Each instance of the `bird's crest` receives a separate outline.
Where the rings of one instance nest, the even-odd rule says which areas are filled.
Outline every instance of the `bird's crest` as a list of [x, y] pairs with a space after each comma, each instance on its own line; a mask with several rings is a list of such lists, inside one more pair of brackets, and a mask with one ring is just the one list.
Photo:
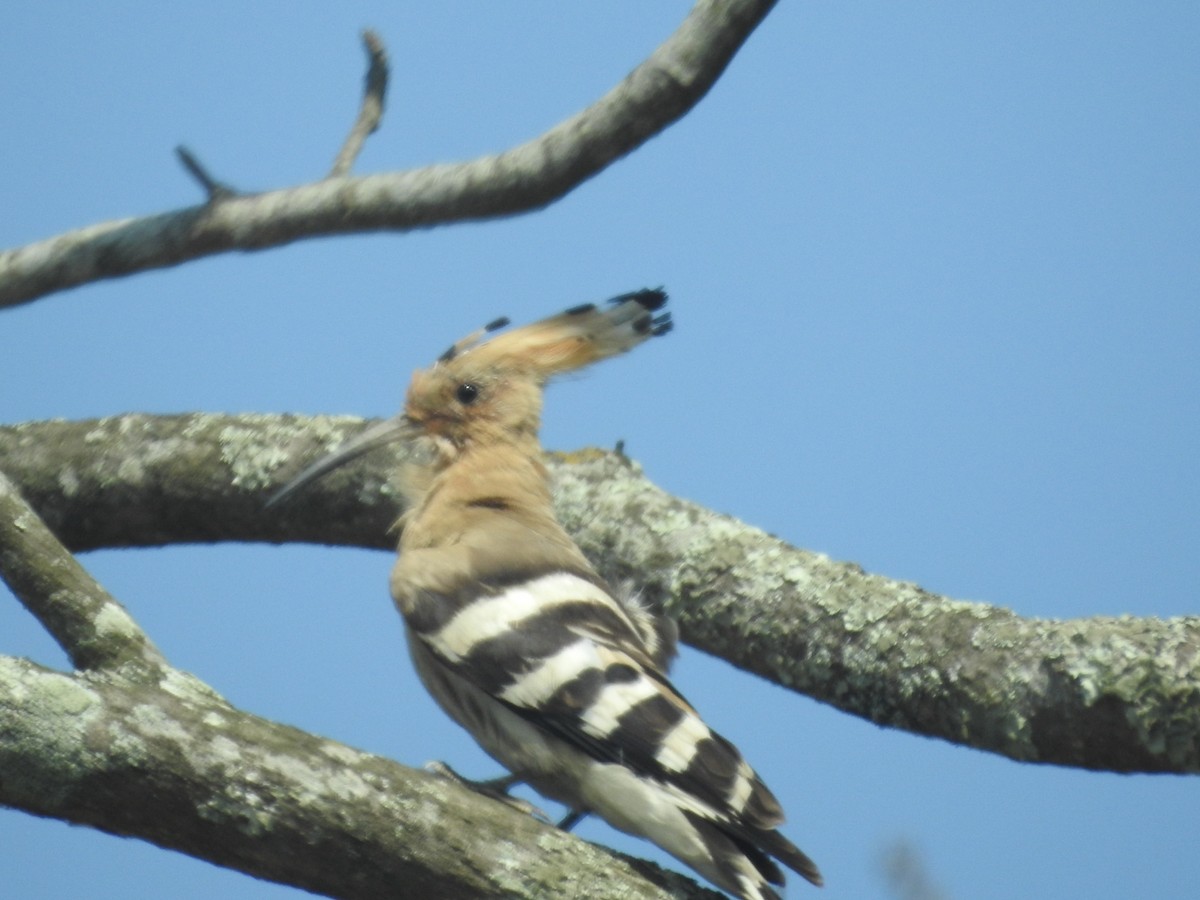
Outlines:
[[541, 404], [541, 388], [550, 378], [591, 364], [629, 350], [652, 337], [664, 335], [673, 328], [670, 314], [662, 311], [668, 295], [661, 289], [646, 289], [617, 296], [602, 305], [586, 304], [489, 338], [510, 322], [503, 317], [468, 335], [447, 349], [430, 368], [414, 372], [403, 414], [370, 427], [300, 473], [268, 500], [271, 507], [315, 480], [355, 458], [378, 447], [422, 433], [443, 438], [443, 450], [462, 442], [466, 434], [484, 435], [492, 430], [536, 436]]
[[625, 352], [652, 337], [665, 334], [673, 328], [670, 313], [660, 312], [667, 302], [667, 294], [660, 288], [642, 290], [614, 297], [604, 305], [584, 304], [547, 318], [488, 338], [491, 333], [507, 325], [509, 319], [501, 318], [460, 340], [441, 355], [434, 368], [464, 366], [483, 371], [518, 371], [543, 381]]

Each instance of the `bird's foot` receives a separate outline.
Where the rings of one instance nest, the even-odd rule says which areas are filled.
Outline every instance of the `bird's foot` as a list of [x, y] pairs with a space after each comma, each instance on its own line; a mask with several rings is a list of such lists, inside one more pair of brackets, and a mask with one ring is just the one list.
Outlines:
[[439, 761], [432, 761], [425, 764], [424, 769], [431, 773], [453, 781], [475, 792], [503, 803], [519, 811], [550, 825], [551, 820], [540, 808], [520, 798], [512, 796], [507, 792], [515, 785], [523, 782], [523, 778], [512, 774], [488, 780], [473, 780], [462, 776], [446, 763]]

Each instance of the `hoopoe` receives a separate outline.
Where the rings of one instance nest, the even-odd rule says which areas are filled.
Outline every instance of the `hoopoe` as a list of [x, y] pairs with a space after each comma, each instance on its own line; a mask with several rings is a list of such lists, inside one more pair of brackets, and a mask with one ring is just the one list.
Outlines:
[[569, 821], [593, 813], [620, 830], [647, 838], [723, 889], [745, 900], [770, 900], [785, 880], [776, 859], [814, 884], [823, 883], [815, 863], [775, 829], [784, 821], [779, 803], [730, 742], [709, 728], [665, 675], [674, 647], [674, 624], [609, 588], [556, 519], [538, 437], [543, 389], [549, 379], [624, 352], [672, 328], [664, 291], [644, 290], [615, 298], [605, 306], [583, 305], [533, 324], [485, 339], [508, 322], [501, 319], [453, 345], [431, 368], [414, 373], [402, 415], [369, 429], [295, 478], [274, 500], [371, 448], [401, 437], [425, 442], [430, 460], [407, 484], [408, 503], [389, 589], [404, 619], [413, 663], [423, 683], [444, 710], [515, 777], [570, 809]]

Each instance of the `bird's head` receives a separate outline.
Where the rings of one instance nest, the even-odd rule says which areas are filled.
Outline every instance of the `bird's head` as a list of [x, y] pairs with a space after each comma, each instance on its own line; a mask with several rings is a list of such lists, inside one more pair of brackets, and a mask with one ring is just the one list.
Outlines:
[[341, 465], [387, 442], [420, 437], [430, 438], [444, 464], [468, 449], [503, 442], [537, 448], [543, 390], [548, 380], [627, 351], [651, 338], [672, 330], [670, 314], [662, 311], [668, 297], [662, 289], [646, 289], [613, 298], [604, 305], [586, 304], [531, 324], [497, 334], [509, 321], [501, 318], [451, 346], [431, 367], [414, 372], [402, 414], [370, 427], [300, 474], [271, 498], [271, 505]]
[[667, 299], [662, 290], [645, 290], [616, 297], [604, 306], [586, 304], [532, 324], [490, 336], [508, 323], [501, 318], [450, 347], [431, 368], [415, 372], [406, 397], [404, 416], [409, 423], [434, 440], [443, 456], [453, 456], [469, 447], [478, 447], [499, 442], [536, 442], [540, 421], [543, 389], [549, 380], [628, 350], [655, 335], [665, 334], [671, 327], [669, 314], [660, 312]]

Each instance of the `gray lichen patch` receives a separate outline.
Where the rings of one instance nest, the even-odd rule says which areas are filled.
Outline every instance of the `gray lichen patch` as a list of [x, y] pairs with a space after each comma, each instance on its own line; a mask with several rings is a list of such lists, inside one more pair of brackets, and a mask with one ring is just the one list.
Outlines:
[[150, 704], [139, 704], [132, 707], [129, 724], [148, 739], [162, 739], [179, 744], [186, 744], [190, 738], [189, 733], [178, 720], [167, 714], [161, 706]]
[[81, 483], [78, 474], [73, 467], [68, 466], [58, 472], [56, 480], [65, 497], [70, 498], [74, 496], [78, 491]]
[[114, 602], [108, 602], [103, 605], [94, 618], [93, 623], [98, 639], [118, 639], [123, 641], [140, 639], [142, 635], [141, 630], [129, 614], [118, 604]]
[[334, 798], [345, 800], [364, 797], [370, 793], [370, 789], [356, 774], [344, 768], [315, 766], [307, 760], [284, 754], [264, 754], [258, 761], [258, 765], [265, 771], [276, 773], [293, 785], [294, 799], [305, 805]]
[[[215, 689], [193, 675], [180, 669], [165, 668], [158, 685], [163, 691], [183, 701], [207, 705], [214, 701], [223, 704], [228, 703]], [[220, 720], [219, 714], [212, 712], [205, 714]]]
[[330, 741], [324, 741], [320, 746], [320, 751], [336, 763], [343, 766], [355, 766], [361, 764], [368, 756], [345, 745]]
[[145, 432], [153, 423], [153, 418], [142, 414], [132, 413], [126, 413], [105, 417], [95, 420], [93, 426], [84, 436], [84, 443], [108, 443], [113, 439], [114, 435], [124, 437], [140, 431]]
[[203, 767], [216, 767], [223, 770], [231, 770], [242, 764], [243, 758], [243, 751], [240, 745], [225, 735], [218, 734], [209, 741], [197, 744], [193, 753], [193, 759]]
[[69, 676], [52, 673], [45, 673], [29, 679], [31, 701], [39, 706], [51, 717], [72, 716], [81, 716], [97, 707], [99, 699], [93, 691], [76, 679]]
[[6, 791], [11, 795], [26, 795], [37, 805], [52, 804], [71, 789], [75, 781], [87, 773], [86, 745], [88, 736], [102, 716], [102, 703], [96, 692], [77, 678], [41, 669], [22, 660], [0, 657], [0, 733], [5, 737], [0, 743], [0, 758], [8, 757], [2, 767], [6, 773]]
[[266, 808], [262, 797], [255, 792], [231, 785], [227, 789], [224, 796], [212, 796], [197, 805], [196, 812], [200, 818], [222, 824], [232, 823], [240, 832], [248, 837], [257, 837], [272, 830], [274, 818]]
[[109, 429], [108, 425], [113, 420], [109, 418], [103, 418], [96, 421], [94, 425], [83, 437], [84, 444], [94, 444], [106, 442], [109, 438]]
[[271, 483], [271, 473], [288, 460], [288, 454], [279, 445], [263, 444], [261, 429], [231, 425], [227, 425], [219, 432], [220, 457], [230, 468], [233, 474], [232, 485], [254, 489], [263, 487]]
[[[326, 453], [344, 441], [348, 432], [361, 425], [363, 420], [349, 416], [321, 416], [299, 423], [274, 415], [259, 415], [247, 414], [240, 417], [238, 424], [226, 424], [221, 427], [217, 436], [222, 461], [229, 466], [233, 474], [232, 482], [235, 486], [255, 489], [270, 485], [274, 472], [293, 459], [293, 446], [299, 438], [309, 443], [315, 438]], [[188, 426], [193, 430], [203, 428], [207, 423], [198, 421]]]

